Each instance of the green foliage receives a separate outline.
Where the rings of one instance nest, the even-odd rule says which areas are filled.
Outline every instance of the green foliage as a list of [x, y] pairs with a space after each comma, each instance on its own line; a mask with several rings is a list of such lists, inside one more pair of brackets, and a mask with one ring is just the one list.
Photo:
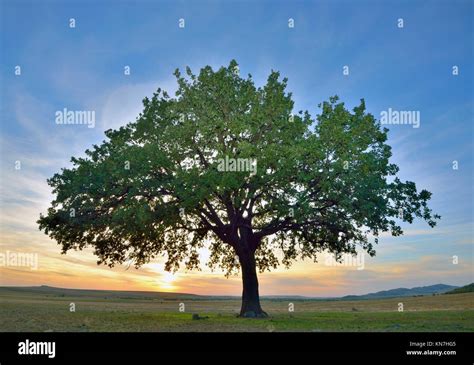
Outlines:
[[[210, 267], [218, 266], [230, 273], [239, 267], [234, 255], [255, 254], [256, 265], [261, 271], [302, 258], [316, 259], [318, 252], [327, 251], [337, 254], [354, 253], [358, 244], [371, 255], [375, 254], [373, 246], [381, 232], [402, 235], [400, 221], [411, 223], [416, 218], [423, 218], [432, 228], [438, 218], [426, 205], [432, 194], [425, 190], [418, 192], [414, 182], [402, 182], [396, 176], [399, 167], [390, 163], [391, 149], [386, 143], [388, 130], [382, 128], [371, 114], [366, 113], [364, 100], [350, 112], [336, 96], [320, 105], [321, 112], [314, 120], [308, 112], [300, 111], [294, 115], [291, 94], [286, 92], [287, 79], [280, 80], [279, 72], [272, 71], [263, 87], [256, 87], [251, 76], [243, 78], [237, 74], [237, 62], [233, 61], [215, 72], [207, 65], [195, 76], [188, 67], [185, 77], [177, 69], [175, 73], [179, 87], [174, 97], [159, 89], [152, 97], [143, 99], [144, 109], [136, 121], [118, 129], [106, 131], [107, 139], [86, 152], [86, 158], [72, 158], [73, 167], [61, 171], [48, 180], [55, 197], [46, 215], [41, 215], [38, 226], [62, 246], [63, 252], [92, 245], [100, 263], [111, 265], [131, 260], [139, 267], [155, 256], [167, 255], [166, 269], [175, 271], [183, 261], [188, 269], [199, 268], [199, 249], [206, 246], [211, 250]], [[218, 161], [227, 157], [257, 161], [256, 174], [245, 171], [219, 172]]]

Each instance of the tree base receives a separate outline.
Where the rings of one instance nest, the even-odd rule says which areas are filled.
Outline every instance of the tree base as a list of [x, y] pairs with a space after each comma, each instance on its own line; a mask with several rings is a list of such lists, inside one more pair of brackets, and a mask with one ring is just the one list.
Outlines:
[[246, 311], [242, 313], [240, 313], [239, 317], [242, 318], [267, 318], [269, 317], [267, 313], [263, 311], [257, 311], [259, 312], [251, 311]]

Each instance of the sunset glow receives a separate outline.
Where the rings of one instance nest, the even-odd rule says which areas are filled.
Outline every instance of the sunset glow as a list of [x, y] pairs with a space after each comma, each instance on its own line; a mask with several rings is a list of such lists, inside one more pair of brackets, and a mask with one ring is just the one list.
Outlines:
[[[271, 69], [278, 70], [288, 79], [288, 88], [295, 102], [294, 111], [309, 110], [313, 116], [320, 112], [316, 105], [336, 94], [352, 109], [364, 98], [368, 111], [378, 119], [384, 110], [417, 109], [417, 126], [387, 124], [393, 162], [400, 167], [400, 176], [433, 193], [430, 205], [442, 218], [434, 230], [421, 221], [402, 224], [404, 236], [381, 235], [375, 257], [364, 255], [362, 261], [332, 266], [323, 251], [317, 261], [297, 261], [288, 271], [284, 266], [258, 275], [262, 295], [299, 295], [315, 297], [333, 297], [396, 288], [437, 284], [464, 285], [472, 281], [473, 235], [472, 71], [468, 44], [472, 22], [463, 8], [394, 5], [395, 12], [371, 5], [371, 12], [351, 4], [342, 10], [333, 8], [329, 2], [296, 2], [290, 5], [277, 3], [269, 13], [257, 3], [249, 14], [250, 2], [238, 2], [232, 6], [210, 2], [211, 11], [204, 12], [199, 4], [189, 3], [185, 11], [149, 4], [149, 8], [126, 6], [119, 1], [113, 16], [101, 5], [92, 15], [86, 7], [75, 9], [77, 28], [59, 32], [56, 27], [67, 26], [71, 11], [66, 4], [55, 4], [54, 9], [36, 3], [28, 8], [9, 1], [1, 31], [15, 36], [4, 40], [2, 56], [2, 129], [1, 140], [0, 253], [37, 254], [37, 267], [4, 261], [0, 266], [0, 286], [30, 286], [49, 285], [54, 287], [177, 292], [210, 295], [242, 295], [241, 276], [225, 277], [223, 271], [208, 268], [209, 250], [200, 248], [201, 271], [188, 271], [182, 266], [175, 274], [164, 271], [166, 256], [156, 257], [138, 269], [125, 263], [112, 268], [99, 264], [92, 248], [61, 254], [61, 246], [38, 229], [39, 213], [45, 214], [54, 196], [46, 180], [71, 164], [71, 156], [84, 157], [84, 151], [105, 140], [104, 131], [134, 121], [143, 110], [142, 100], [160, 87], [172, 94], [178, 89], [173, 73], [177, 67], [184, 73], [187, 65], [196, 71], [207, 64], [216, 69], [234, 59], [238, 59], [241, 75], [251, 74], [257, 86], [263, 86]], [[95, 123], [71, 125], [54, 122], [57, 110], [67, 120], [67, 110], [90, 110], [95, 112]], [[403, 30], [396, 28], [396, 18], [404, 13], [409, 20]], [[174, 22], [183, 16], [187, 18], [186, 29], [179, 29]], [[287, 19], [291, 16], [296, 19], [296, 26], [289, 34]], [[350, 65], [350, 75], [343, 74], [344, 65]], [[460, 74], [454, 77], [452, 67], [459, 66]], [[21, 66], [21, 75], [14, 74], [16, 65]], [[124, 74], [125, 66], [130, 66], [130, 75]], [[220, 31], [209, 32], [209, 26]]]

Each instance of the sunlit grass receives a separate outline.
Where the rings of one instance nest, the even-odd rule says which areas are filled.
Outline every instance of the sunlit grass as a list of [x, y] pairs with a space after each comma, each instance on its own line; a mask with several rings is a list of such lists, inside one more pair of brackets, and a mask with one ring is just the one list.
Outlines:
[[[65, 297], [56, 295], [34, 294], [18, 294], [0, 290], [0, 331], [90, 331], [94, 332], [111, 331], [180, 331], [193, 332], [226, 331], [371, 331], [474, 331], [474, 293], [463, 294], [352, 301], [294, 301], [295, 312], [288, 312], [288, 303], [284, 300], [263, 300], [263, 307], [271, 314], [269, 319], [242, 319], [236, 317], [240, 304], [238, 300], [178, 300], [171, 298], [160, 300], [153, 300], [118, 298]], [[399, 313], [397, 305], [401, 300], [404, 304], [405, 311]], [[192, 313], [197, 313], [206, 319], [192, 320]], [[185, 312], [179, 312], [179, 303], [185, 303]], [[76, 311], [70, 313], [70, 303], [75, 303]]]

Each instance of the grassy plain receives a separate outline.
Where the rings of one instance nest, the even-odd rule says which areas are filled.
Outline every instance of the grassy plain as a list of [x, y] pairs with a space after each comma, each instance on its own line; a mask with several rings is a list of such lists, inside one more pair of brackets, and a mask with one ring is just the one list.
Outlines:
[[[428, 331], [474, 332], [474, 293], [367, 300], [329, 300], [292, 298], [274, 299], [263, 299], [262, 306], [271, 316], [267, 319], [242, 319], [236, 317], [240, 307], [240, 300], [236, 298], [202, 297], [190, 295], [175, 295], [167, 293], [139, 294], [131, 292], [116, 292], [111, 295], [109, 291], [78, 291], [61, 293], [59, 289], [33, 291], [2, 287], [0, 291], [0, 331], [19, 331], [48, 332], [52, 331], [97, 332], [144, 331], [148, 332], [165, 331], [187, 332], [242, 331], [375, 331], [383, 332]], [[398, 311], [398, 303], [403, 303], [403, 312]], [[293, 303], [294, 311], [289, 313], [289, 303]], [[178, 311], [182, 302], [185, 312]], [[75, 306], [75, 312], [70, 311], [72, 302]], [[193, 314], [198, 314], [200, 319], [193, 319]]]

